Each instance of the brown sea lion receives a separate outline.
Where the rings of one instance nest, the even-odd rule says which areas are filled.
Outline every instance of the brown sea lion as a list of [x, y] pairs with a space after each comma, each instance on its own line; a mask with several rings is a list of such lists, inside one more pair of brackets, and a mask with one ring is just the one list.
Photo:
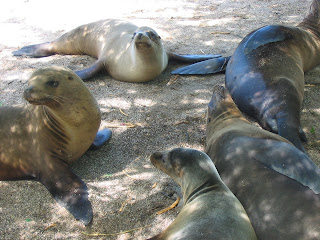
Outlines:
[[241, 42], [227, 64], [228, 58], [212, 59], [180, 69], [174, 71], [175, 74], [207, 74], [217, 72], [226, 69], [225, 83], [227, 88], [235, 102], [241, 111], [256, 119], [263, 128], [278, 134], [284, 137], [293, 143], [296, 147], [305, 152], [302, 142], [307, 140], [300, 123], [300, 115], [304, 94], [304, 72], [309, 70], [320, 64], [320, 0], [314, 0], [311, 6], [309, 13], [297, 27], [292, 27], [277, 25], [271, 25], [260, 28], [247, 35]]
[[192, 240], [207, 239], [242, 240], [258, 239], [257, 238], [248, 217], [240, 202], [222, 181], [211, 159], [204, 153], [195, 149], [181, 148], [176, 148], [170, 151], [158, 152], [152, 154], [150, 157], [152, 164], [167, 174], [177, 183], [181, 186], [185, 205], [184, 206], [177, 217], [169, 227], [161, 233], [151, 238], [153, 240], [174, 240], [185, 239]]
[[12, 53], [17, 56], [43, 57], [55, 54], [86, 54], [91, 56], [97, 58], [97, 62], [92, 66], [87, 69], [76, 72], [83, 80], [91, 78], [104, 69], [115, 79], [128, 82], [146, 82], [151, 80], [158, 76], [167, 66], [169, 59], [192, 63], [216, 57], [221, 55], [180, 55], [168, 52], [164, 48], [159, 35], [151, 27], [139, 27], [129, 22], [115, 19], [106, 19], [80, 26], [66, 33], [59, 38], [51, 42], [27, 46]]
[[[319, 190], [319, 168], [302, 152], [295, 147], [288, 141], [280, 136], [251, 125], [243, 116], [232, 100], [231, 96], [223, 86], [216, 86], [213, 95], [208, 107], [208, 113], [206, 151], [216, 166], [222, 179], [243, 205], [250, 219], [258, 238], [262, 240], [279, 239], [303, 240], [320, 239], [320, 195], [315, 193], [307, 186], [313, 183]], [[287, 173], [293, 173], [298, 180], [288, 177]], [[305, 186], [300, 183], [303, 178], [307, 181]]]
[[105, 132], [96, 137], [101, 119], [99, 108], [95, 99], [79, 77], [71, 71], [60, 67], [50, 67], [35, 71], [28, 81], [28, 87], [24, 92], [24, 97], [30, 104], [11, 106], [4, 106], [0, 108], [0, 180], [21, 180], [32, 179], [40, 181], [49, 191], [58, 203], [67, 209], [75, 218], [80, 220], [87, 225], [92, 221], [92, 208], [88, 198], [88, 191], [84, 182], [71, 171], [69, 165], [85, 153], [94, 141], [99, 145], [104, 138]]

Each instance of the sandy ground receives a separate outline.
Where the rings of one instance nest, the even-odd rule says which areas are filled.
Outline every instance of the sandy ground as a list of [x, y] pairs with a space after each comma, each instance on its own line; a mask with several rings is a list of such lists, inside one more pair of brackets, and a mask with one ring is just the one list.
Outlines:
[[[101, 108], [103, 121], [101, 127], [113, 126], [113, 137], [109, 144], [98, 151], [89, 151], [72, 166], [73, 170], [87, 183], [94, 212], [94, 219], [91, 226], [85, 227], [54, 201], [49, 193], [40, 183], [32, 181], [0, 182], [0, 239], [144, 239], [160, 232], [172, 222], [182, 206], [182, 201], [175, 209], [159, 215], [156, 212], [172, 204], [180, 194], [177, 185], [167, 176], [153, 167], [149, 160], [149, 156], [153, 151], [182, 146], [203, 150], [205, 137], [205, 111], [215, 84], [224, 82], [224, 75], [178, 77], [170, 75], [170, 71], [183, 65], [172, 62], [162, 75], [147, 83], [141, 84], [124, 83], [112, 79], [107, 75], [101, 75], [86, 83], [96, 98]], [[152, 0], [144, 1], [132, 0], [102, 1], [92, 0], [80, 4], [81, 1], [69, 1], [13, 0], [0, 7], [0, 105], [10, 105], [23, 102], [22, 93], [27, 84], [27, 79], [34, 70], [43, 67], [53, 65], [65, 66], [73, 70], [79, 70], [92, 64], [95, 60], [86, 56], [55, 56], [39, 59], [13, 57], [11, 52], [23, 46], [52, 40], [79, 25], [106, 18], [119, 18], [128, 20], [140, 25], [146, 25], [154, 28], [161, 36], [167, 49], [177, 53], [231, 55], [242, 38], [253, 29], [269, 24], [296, 25], [305, 15], [309, 8], [311, 1], [293, 0], [266, 0], [262, 1], [244, 0]], [[318, 140], [320, 136], [319, 116], [320, 112], [319, 91], [320, 67], [305, 74], [306, 81], [304, 106], [301, 122], [310, 141], [305, 146], [316, 163], [320, 165], [319, 157], [320, 153]], [[98, 233], [111, 235], [90, 236], [83, 233]], [[136, 229], [136, 230], [121, 234], [116, 233]], [[126, 124], [134, 126], [129, 128]]]

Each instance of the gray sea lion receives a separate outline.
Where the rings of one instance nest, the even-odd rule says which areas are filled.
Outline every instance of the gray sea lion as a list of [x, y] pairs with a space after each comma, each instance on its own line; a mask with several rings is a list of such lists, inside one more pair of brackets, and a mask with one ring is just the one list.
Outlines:
[[[208, 107], [208, 117], [206, 137], [206, 153], [210, 156], [218, 170], [222, 179], [243, 205], [250, 219], [258, 238], [262, 240], [277, 239], [307, 240], [320, 238], [320, 195], [315, 193], [310, 189], [299, 182], [303, 178], [319, 187], [319, 170], [307, 156], [282, 137], [278, 135], [251, 125], [243, 116], [232, 100], [231, 96], [223, 86], [216, 86], [213, 95]], [[301, 179], [296, 180], [287, 176], [288, 172], [293, 173]], [[310, 172], [311, 176], [304, 176]], [[276, 165], [276, 169], [272, 168]]]
[[80, 220], [87, 225], [92, 221], [92, 208], [88, 198], [87, 188], [84, 182], [71, 171], [69, 165], [85, 153], [93, 142], [95, 147], [100, 145], [110, 137], [110, 132], [103, 131], [96, 136], [101, 120], [100, 110], [95, 99], [79, 77], [71, 71], [60, 67], [50, 67], [35, 71], [28, 81], [28, 87], [24, 92], [24, 97], [30, 104], [11, 106], [4, 106], [0, 108], [0, 180], [23, 180], [32, 179], [40, 181], [49, 191], [57, 202], [67, 209], [75, 218]]
[[148, 27], [139, 27], [129, 22], [120, 20], [110, 19], [106, 19], [80, 26], [66, 33], [59, 38], [51, 42], [27, 46], [12, 53], [17, 56], [43, 57], [55, 54], [86, 54], [91, 56], [97, 58], [97, 62], [89, 68], [76, 72], [83, 80], [91, 78], [104, 69], [115, 79], [128, 82], [146, 82], [151, 80], [158, 76], [167, 66], [169, 59], [192, 63], [220, 56], [221, 55], [180, 55], [168, 52], [164, 49], [159, 35], [152, 29]]
[[165, 240], [173, 240], [186, 239], [190, 240], [207, 239], [231, 239], [229, 240], [239, 239], [248, 240], [257, 238], [247, 215], [240, 202], [222, 181], [211, 159], [204, 153], [198, 150], [183, 148], [176, 148], [170, 151], [158, 152], [152, 154], [150, 157], [152, 164], [167, 174], [176, 182], [181, 186], [185, 205], [184, 206], [177, 217], [169, 227], [161, 233], [150, 239], [154, 240], [158, 239]]
[[[225, 83], [233, 99], [241, 111], [256, 119], [263, 128], [278, 134], [284, 137], [293, 143], [296, 147], [305, 152], [302, 142], [307, 140], [300, 123], [300, 115], [304, 94], [304, 72], [309, 70], [320, 64], [320, 30], [319, 26], [320, 16], [320, 0], [314, 0], [311, 6], [309, 13], [297, 27], [292, 27], [277, 25], [269, 25], [256, 30], [247, 35], [241, 42], [235, 51], [228, 63], [223, 65], [226, 69]], [[187, 69], [176, 70], [174, 73], [181, 74], [184, 72], [187, 74], [205, 74], [218, 72], [221, 67], [222, 59], [211, 59], [198, 64], [186, 67]]]

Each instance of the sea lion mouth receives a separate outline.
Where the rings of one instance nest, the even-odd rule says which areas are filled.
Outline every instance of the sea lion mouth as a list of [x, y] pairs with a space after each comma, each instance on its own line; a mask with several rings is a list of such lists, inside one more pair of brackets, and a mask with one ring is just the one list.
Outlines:
[[49, 98], [44, 98], [42, 99], [35, 99], [37, 100], [33, 99], [26, 99], [30, 104], [35, 105], [47, 105], [49, 103], [55, 101]]
[[139, 48], [150, 48], [153, 46], [151, 44], [147, 42], [143, 42], [139, 41], [140, 42], [135, 42], [136, 47]]
[[35, 90], [34, 87], [31, 86], [24, 90], [24, 99], [33, 105], [51, 105], [56, 102], [53, 97], [51, 97], [47, 95], [45, 95], [40, 91]]
[[134, 41], [136, 47], [139, 48], [151, 48], [152, 46], [152, 39], [150, 39], [150, 38], [146, 33], [140, 32], [139, 33], [135, 33], [133, 37], [133, 41]]

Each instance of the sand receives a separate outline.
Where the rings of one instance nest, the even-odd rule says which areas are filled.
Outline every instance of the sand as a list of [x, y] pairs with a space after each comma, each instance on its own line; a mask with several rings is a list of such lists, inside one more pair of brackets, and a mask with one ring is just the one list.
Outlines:
[[[167, 176], [155, 168], [150, 162], [149, 157], [152, 152], [182, 146], [204, 150], [205, 134], [205, 114], [214, 84], [224, 84], [224, 74], [180, 77], [171, 75], [169, 72], [184, 65], [171, 62], [167, 69], [157, 78], [147, 83], [135, 84], [116, 81], [106, 74], [102, 74], [87, 82], [87, 86], [96, 98], [101, 108], [102, 116], [101, 129], [112, 126], [113, 136], [109, 144], [97, 151], [89, 151], [71, 167], [87, 184], [94, 213], [94, 219], [91, 226], [85, 227], [74, 219], [67, 211], [56, 203], [42, 184], [32, 181], [0, 182], [0, 239], [144, 239], [151, 237], [165, 229], [175, 218], [182, 206], [182, 202], [175, 208], [162, 214], [155, 213], [172, 204], [180, 194], [178, 186]], [[14, 57], [11, 52], [26, 45], [50, 41], [79, 25], [106, 18], [118, 18], [128, 20], [140, 26], [145, 25], [152, 27], [161, 35], [166, 49], [180, 54], [221, 54], [225, 56], [231, 56], [237, 45], [246, 34], [259, 27], [270, 24], [297, 25], [307, 13], [311, 1], [291, 0], [266, 0], [262, 1], [244, 0], [192, 0], [104, 1], [91, 0], [84, 3], [72, 0], [68, 1], [12, 0], [0, 8], [0, 104], [4, 106], [23, 102], [22, 94], [27, 85], [27, 80], [33, 71], [39, 68], [54, 65], [64, 66], [73, 70], [80, 70], [93, 64], [95, 60], [87, 56], [61, 56], [57, 55], [39, 59]], [[320, 106], [319, 96], [320, 84], [318, 78], [320, 71], [319, 67], [305, 74], [305, 97], [301, 120], [303, 128], [307, 134], [309, 141], [305, 146], [312, 159], [320, 166], [319, 147], [320, 128], [319, 124]], [[88, 236], [95, 233], [111, 235]]]

